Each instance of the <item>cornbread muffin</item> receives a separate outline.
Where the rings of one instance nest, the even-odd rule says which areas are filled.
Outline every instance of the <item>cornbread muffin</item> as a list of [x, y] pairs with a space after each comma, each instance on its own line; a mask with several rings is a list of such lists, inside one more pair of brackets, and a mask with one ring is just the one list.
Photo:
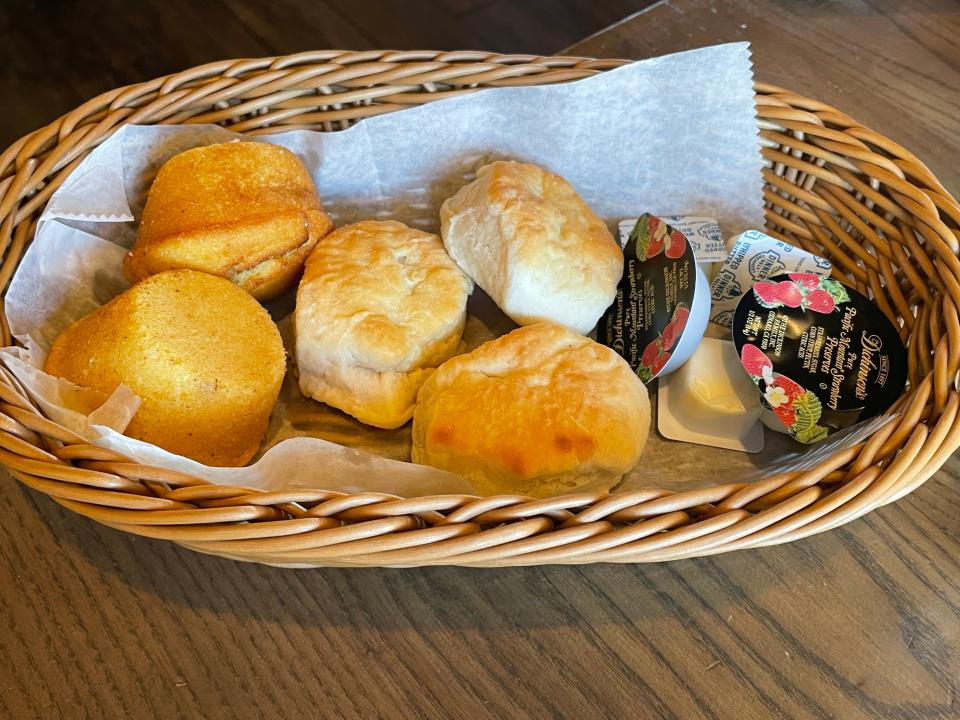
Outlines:
[[307, 396], [342, 410], [367, 424], [383, 428], [397, 428], [410, 420], [417, 392], [431, 370], [455, 353], [460, 342], [466, 316], [466, 302], [473, 285], [446, 253], [438, 237], [396, 222], [364, 221], [335, 230], [320, 243], [307, 260], [304, 276], [298, 289], [295, 313], [296, 357], [301, 391]]
[[318, 240], [332, 230], [332, 222], [323, 209], [310, 175], [295, 154], [279, 146], [258, 142], [233, 142], [190, 149], [173, 157], [162, 166], [151, 187], [140, 224], [137, 242], [124, 259], [124, 273], [132, 283], [168, 269], [186, 268], [203, 271], [230, 280], [260, 300], [269, 300], [294, 285], [302, 270], [303, 262]]
[[581, 490], [609, 489], [639, 461], [650, 428], [650, 405], [646, 388], [627, 364], [616, 352], [555, 323], [540, 323], [518, 329], [441, 365], [421, 387], [413, 420], [412, 461], [457, 473], [475, 483], [484, 494], [516, 493], [539, 497]]
[[476, 179], [443, 203], [441, 210], [441, 232], [446, 249], [462, 269], [518, 324], [527, 325], [543, 321], [553, 321], [586, 335], [614, 300], [623, 269], [623, 254], [607, 228], [565, 179], [531, 164], [498, 161], [480, 168]]
[[109, 394], [120, 384], [130, 387], [142, 401], [125, 434], [212, 466], [237, 466], [245, 464], [256, 452], [262, 439], [285, 372], [285, 357], [280, 334], [266, 311], [247, 293], [221, 278], [187, 269], [160, 273], [140, 282], [89, 315], [70, 325], [55, 341], [45, 361], [45, 372]]

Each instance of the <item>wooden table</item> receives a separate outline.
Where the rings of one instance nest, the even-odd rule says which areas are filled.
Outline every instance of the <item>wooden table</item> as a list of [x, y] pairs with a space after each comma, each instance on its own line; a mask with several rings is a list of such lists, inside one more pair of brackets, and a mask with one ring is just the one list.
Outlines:
[[[293, 571], [236, 563], [115, 532], [80, 518], [7, 478], [0, 486], [0, 717], [338, 717], [893, 718], [959, 718], [960, 714], [960, 465], [953, 461], [913, 495], [838, 530], [786, 546], [661, 565], [561, 567], [483, 571], [458, 569]], [[729, 40], [752, 40], [758, 77], [831, 102], [921, 155], [948, 186], [960, 191], [957, 144], [960, 133], [960, 7], [947, 2], [826, 2], [669, 0], [572, 48], [580, 54], [639, 57]]]

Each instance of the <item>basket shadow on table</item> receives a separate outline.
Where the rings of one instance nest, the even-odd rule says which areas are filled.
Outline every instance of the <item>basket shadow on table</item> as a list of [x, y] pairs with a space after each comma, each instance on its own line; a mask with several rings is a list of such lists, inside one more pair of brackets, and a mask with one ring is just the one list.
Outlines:
[[48, 538], [47, 551], [61, 553], [55, 564], [84, 584], [97, 583], [108, 595], [141, 607], [173, 604], [196, 611], [205, 610], [240, 621], [252, 618], [299, 627], [353, 626], [383, 630], [462, 628], [494, 629], [645, 624], [656, 617], [675, 614], [681, 601], [674, 596], [689, 596], [700, 583], [709, 582], [723, 586], [726, 603], [713, 600], [711, 610], [719, 617], [741, 605], [747, 587], [753, 598], [774, 590], [783, 580], [756, 553], [790, 552], [788, 567], [808, 566], [813, 573], [825, 559], [802, 545], [662, 564], [558, 566], [481, 569], [451, 567], [286, 569], [241, 562], [196, 553], [168, 542], [142, 538], [110, 529], [65, 510], [46, 497], [18, 485]]

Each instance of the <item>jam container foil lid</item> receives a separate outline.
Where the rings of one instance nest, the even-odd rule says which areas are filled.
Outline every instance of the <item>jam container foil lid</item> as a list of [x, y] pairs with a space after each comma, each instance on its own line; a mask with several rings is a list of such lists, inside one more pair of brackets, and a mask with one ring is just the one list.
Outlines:
[[759, 388], [762, 404], [775, 414], [794, 438], [803, 443], [818, 442], [837, 430], [883, 413], [899, 398], [905, 386], [907, 374], [907, 355], [897, 329], [869, 298], [835, 280], [813, 273], [793, 273], [778, 275], [754, 284], [739, 302], [733, 318], [733, 339], [743, 367]]
[[612, 348], [628, 361], [642, 381], [646, 383], [681, 366], [690, 356], [703, 336], [709, 316], [710, 306], [709, 284], [686, 237], [679, 231], [653, 215], [644, 214], [636, 222], [624, 246], [624, 272], [613, 304], [600, 319], [597, 330], [598, 341]]

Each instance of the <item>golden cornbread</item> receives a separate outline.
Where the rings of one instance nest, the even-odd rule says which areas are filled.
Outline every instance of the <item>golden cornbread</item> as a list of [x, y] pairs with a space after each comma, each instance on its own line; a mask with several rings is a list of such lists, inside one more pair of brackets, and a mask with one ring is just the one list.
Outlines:
[[302, 271], [303, 263], [318, 240], [332, 230], [332, 222], [324, 210], [310, 176], [298, 157], [283, 147], [261, 142], [230, 142], [191, 149], [174, 156], [162, 166], [149, 191], [135, 244], [124, 260], [124, 272], [131, 283], [170, 269], [189, 268], [229, 279], [261, 301], [274, 298], [294, 284]]
[[516, 493], [540, 497], [578, 490], [610, 489], [639, 460], [649, 432], [650, 408], [647, 390], [628, 364], [614, 351], [556, 323], [541, 323], [519, 328], [468, 353], [451, 358], [432, 373], [419, 392], [413, 418], [412, 461], [452, 471], [474, 482], [483, 494]]
[[122, 383], [135, 392], [142, 401], [125, 434], [212, 466], [237, 466], [245, 464], [256, 452], [262, 440], [285, 373], [285, 356], [280, 334], [266, 311], [248, 294], [224, 279], [191, 270], [164, 271], [140, 282], [89, 315], [73, 323], [58, 336], [45, 361], [45, 372], [108, 394]]
[[296, 358], [302, 394], [346, 412], [367, 424], [387, 429], [401, 426], [410, 419], [418, 390], [430, 371], [457, 351], [465, 324], [467, 299], [473, 284], [447, 255], [439, 237], [393, 221], [364, 221], [337, 229], [323, 240], [309, 257], [297, 295], [295, 315]]

